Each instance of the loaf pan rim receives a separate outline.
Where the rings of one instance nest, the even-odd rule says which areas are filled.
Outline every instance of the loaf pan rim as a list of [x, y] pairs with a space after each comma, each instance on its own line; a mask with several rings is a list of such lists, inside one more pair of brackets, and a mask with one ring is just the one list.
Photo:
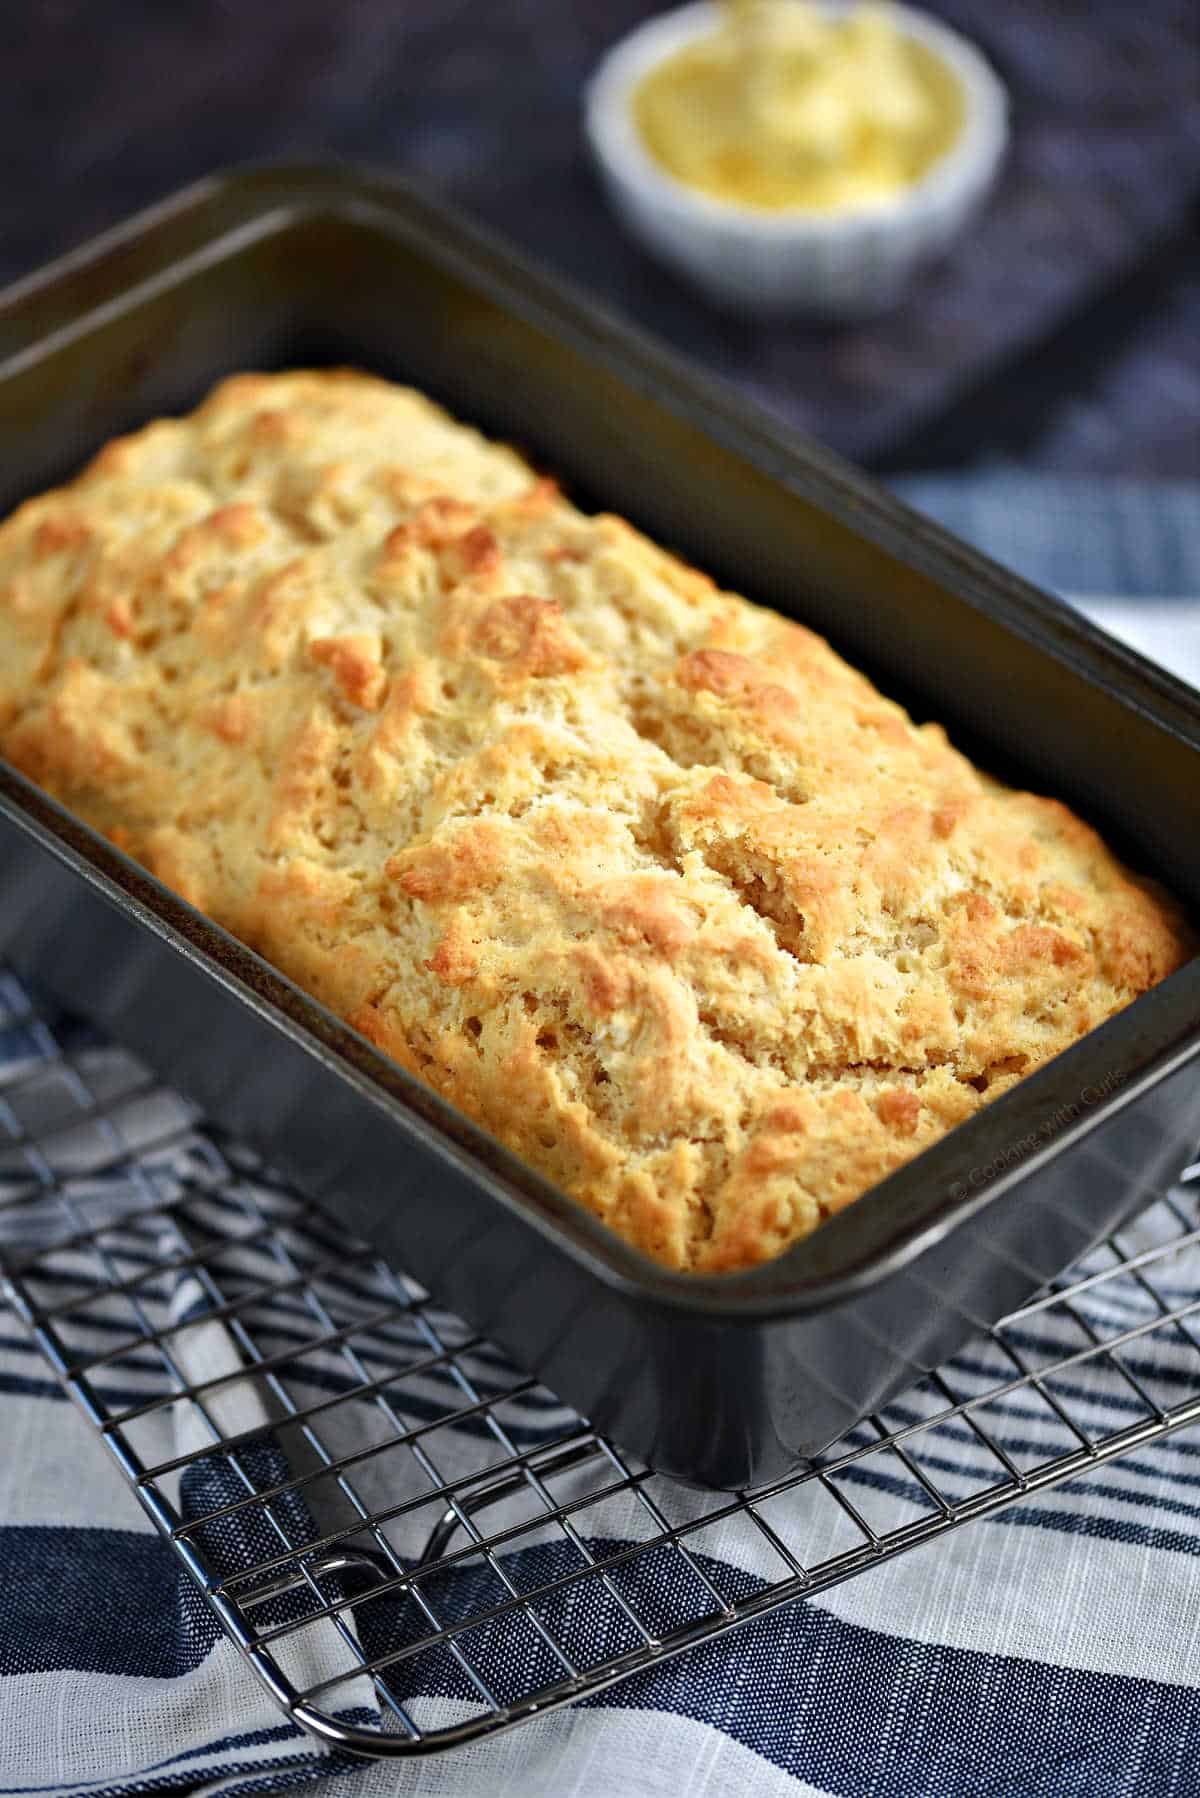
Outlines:
[[[1128, 1103], [1179, 1061], [1200, 1051], [1200, 962], [1199, 957], [952, 1131], [779, 1258], [739, 1273], [699, 1275], [664, 1268], [628, 1244], [434, 1094], [433, 1100], [466, 1136], [469, 1171], [522, 1222], [611, 1287], [668, 1310], [746, 1324], [829, 1308], [886, 1279]], [[265, 234], [330, 214], [361, 225], [364, 211], [397, 226], [386, 199], [417, 208], [424, 216], [399, 220], [409, 234], [450, 236], [456, 253], [484, 252], [499, 261], [502, 286], [528, 289], [571, 317], [571, 335], [610, 367], [624, 355], [652, 371], [654, 397], [687, 405], [689, 420], [708, 430], [714, 414], [729, 427], [717, 440], [746, 455], [745, 435], [782, 460], [794, 456], [843, 489], [884, 535], [881, 546], [909, 556], [914, 545], [956, 565], [959, 597], [1190, 746], [1200, 745], [1200, 696], [1027, 582], [1023, 582], [875, 487], [832, 452], [811, 444], [555, 277], [550, 277], [399, 177], [339, 164], [259, 163], [206, 177], [0, 291], [0, 319], [9, 319], [62, 282], [193, 213], [198, 249], [236, 248], [256, 220]], [[264, 1011], [262, 996], [235, 969], [241, 960], [275, 996], [264, 1003], [267, 1016], [377, 1103], [400, 1107], [410, 1129], [431, 1092], [257, 956], [193, 909], [1, 762], [0, 809], [26, 830], [39, 804], [58, 821], [42, 838], [67, 865], [251, 1006]], [[1132, 1023], [1149, 1025], [1149, 1012], [1183, 1007], [1195, 1040], [1160, 1034], [1158, 1049], [1111, 1101], [1095, 1107], [1078, 1131], [1065, 1132], [1037, 1156], [1015, 1163], [1002, 1177], [979, 1184], [841, 1271], [796, 1279], [817, 1244], [843, 1241], [859, 1207], [901, 1191], [921, 1176], [936, 1179], [947, 1144], [975, 1146], [991, 1123], [1047, 1097], [1106, 1031], [1117, 1040]], [[179, 281], [182, 258], [174, 257], [148, 280], [114, 293], [107, 305], [133, 305], [155, 281]], [[242, 222], [205, 236], [205, 209], [231, 195], [245, 207]], [[263, 179], [321, 185], [320, 195], [285, 204], [256, 188]], [[963, 588], [963, 578], [1016, 595], [1017, 617]], [[445, 1126], [436, 1127], [442, 1149], [465, 1152]], [[788, 488], [795, 485], [750, 453], [753, 464]], [[1059, 626], [1052, 643], [1030, 625], [1038, 620]], [[0, 382], [14, 370], [19, 351], [0, 362]], [[75, 321], [82, 332], [101, 309], [91, 308]], [[390, 1092], [388, 1078], [400, 1078], [403, 1094]], [[1130, 673], [1142, 691], [1128, 692]], [[193, 937], [210, 944], [197, 954]], [[325, 1035], [343, 1039], [332, 1050]]]

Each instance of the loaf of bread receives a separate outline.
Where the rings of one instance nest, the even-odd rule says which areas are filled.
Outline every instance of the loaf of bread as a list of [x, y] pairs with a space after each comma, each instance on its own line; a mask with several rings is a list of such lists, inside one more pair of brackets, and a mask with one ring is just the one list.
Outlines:
[[0, 749], [17, 767], [477, 1120], [632, 1243], [671, 1268], [739, 1269], [774, 1255], [1175, 968], [1189, 948], [1183, 921], [1167, 896], [1123, 870], [1092, 830], [1056, 801], [1007, 790], [974, 768], [932, 723], [918, 726], [807, 629], [727, 593], [614, 517], [583, 515], [511, 451], [454, 422], [416, 393], [349, 371], [227, 379], [194, 414], [111, 443], [72, 485], [28, 502], [0, 528]]

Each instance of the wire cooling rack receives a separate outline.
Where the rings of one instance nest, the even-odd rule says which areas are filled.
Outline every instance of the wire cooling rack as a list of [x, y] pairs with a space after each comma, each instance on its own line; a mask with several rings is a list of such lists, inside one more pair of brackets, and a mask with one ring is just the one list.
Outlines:
[[1200, 1419], [1200, 1240], [1193, 1187], [1180, 1186], [1080, 1267], [800, 1473], [738, 1496], [688, 1490], [630, 1458], [459, 1322], [217, 1134], [132, 1059], [67, 1020], [50, 1021], [0, 968], [0, 1272], [7, 1297], [250, 1663], [293, 1719], [326, 1739], [368, 1755], [427, 1753], [512, 1725], [804, 1597]]

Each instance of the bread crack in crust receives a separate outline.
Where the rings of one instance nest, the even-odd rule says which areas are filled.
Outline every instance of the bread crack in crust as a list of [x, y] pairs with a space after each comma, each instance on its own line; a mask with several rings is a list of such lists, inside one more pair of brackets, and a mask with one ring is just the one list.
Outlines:
[[230, 378], [193, 414], [110, 444], [74, 484], [25, 504], [0, 530], [0, 748], [19, 768], [476, 1119], [640, 1249], [676, 1269], [733, 1270], [773, 1256], [1176, 967], [1190, 946], [1169, 898], [1125, 872], [1092, 831], [1056, 801], [1002, 789], [956, 752], [936, 725], [917, 726], [809, 631], [726, 593], [614, 517], [585, 517], [512, 453], [454, 422], [417, 394], [353, 372]]

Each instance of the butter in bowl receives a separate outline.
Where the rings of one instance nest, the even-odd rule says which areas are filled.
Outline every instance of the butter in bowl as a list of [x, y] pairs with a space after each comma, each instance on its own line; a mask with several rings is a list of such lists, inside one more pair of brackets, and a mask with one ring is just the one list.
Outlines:
[[953, 243], [977, 213], [996, 177], [1009, 138], [1005, 89], [981, 54], [961, 36], [929, 15], [895, 3], [822, 7], [805, 0], [725, 0], [725, 4], [694, 4], [651, 19], [620, 41], [603, 60], [587, 89], [587, 138], [616, 211], [645, 247], [720, 303], [745, 311], [853, 317], [881, 312], [901, 299], [915, 272]]

